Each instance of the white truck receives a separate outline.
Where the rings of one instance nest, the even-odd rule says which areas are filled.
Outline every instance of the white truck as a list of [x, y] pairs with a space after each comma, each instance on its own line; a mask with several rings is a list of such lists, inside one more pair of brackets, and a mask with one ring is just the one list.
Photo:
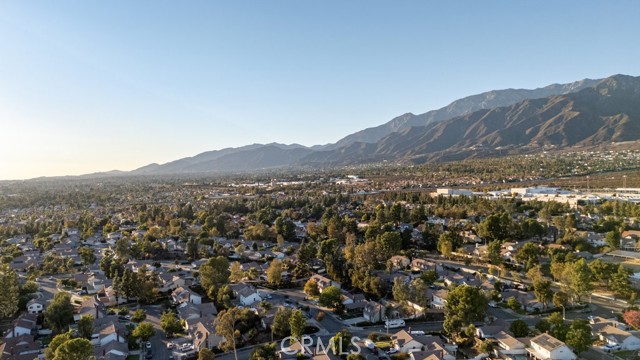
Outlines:
[[402, 319], [391, 319], [393, 320], [389, 320], [385, 321], [385, 328], [389, 329], [394, 328], [401, 328], [405, 326], [405, 321]]

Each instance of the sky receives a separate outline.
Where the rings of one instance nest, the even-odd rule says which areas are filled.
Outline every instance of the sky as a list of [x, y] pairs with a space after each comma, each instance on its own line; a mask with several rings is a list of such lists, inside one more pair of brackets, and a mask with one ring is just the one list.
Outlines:
[[640, 75], [639, 1], [508, 1], [408, 1], [342, 0], [302, 1], [298, 0], [250, 1], [68, 1], [0, 1], [0, 179], [23, 179], [41, 176], [73, 175], [112, 170], [131, 170], [154, 162], [162, 163], [211, 150], [257, 143], [297, 143], [309, 146], [334, 142], [355, 131], [382, 124], [406, 112], [421, 113], [444, 106], [458, 98], [494, 89], [531, 88], [617, 74]]

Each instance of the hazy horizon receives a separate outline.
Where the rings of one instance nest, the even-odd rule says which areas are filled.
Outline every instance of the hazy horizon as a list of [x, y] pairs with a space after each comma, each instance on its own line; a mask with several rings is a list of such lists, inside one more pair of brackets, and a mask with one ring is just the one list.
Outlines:
[[0, 180], [93, 173], [114, 170], [130, 170], [152, 163], [163, 163], [207, 151], [258, 143], [296, 143], [308, 146], [332, 143], [351, 133], [382, 124], [404, 112], [423, 113], [469, 95], [506, 88], [537, 88], [552, 84], [607, 77], [616, 74], [640, 75], [635, 35], [640, 4], [631, 0], [612, 3], [584, 1], [517, 3], [500, 2], [430, 3], [414, 1], [393, 4], [375, 1], [304, 3], [289, 0], [276, 3], [242, 1], [230, 3], [192, 2], [91, 3], [34, 1], [0, 3], [0, 45], [4, 53], [0, 60]]

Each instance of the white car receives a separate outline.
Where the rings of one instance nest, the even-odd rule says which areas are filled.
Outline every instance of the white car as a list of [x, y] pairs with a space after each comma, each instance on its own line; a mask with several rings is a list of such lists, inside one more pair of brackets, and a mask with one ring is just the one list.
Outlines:
[[172, 349], [174, 348], [174, 344], [170, 342], [169, 343], [168, 342], [166, 346], [167, 348], [168, 349]]
[[151, 349], [152, 345], [151, 346], [151, 342], [147, 341], [149, 342], [146, 342], [146, 347], [147, 349]]
[[606, 344], [603, 349], [608, 352], [613, 351], [617, 351], [621, 349], [621, 346], [618, 344]]
[[192, 346], [191, 344], [187, 343], [186, 343], [182, 345], [181, 350], [184, 352], [191, 350]]

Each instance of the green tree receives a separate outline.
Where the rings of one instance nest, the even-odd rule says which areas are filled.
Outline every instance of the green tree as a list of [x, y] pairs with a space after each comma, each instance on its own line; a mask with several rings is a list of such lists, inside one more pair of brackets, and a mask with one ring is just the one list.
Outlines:
[[608, 285], [609, 281], [611, 277], [615, 272], [615, 268], [612, 264], [604, 262], [599, 259], [597, 259], [588, 264], [594, 279], [595, 280]]
[[564, 342], [566, 339], [568, 329], [564, 322], [561, 313], [554, 313], [549, 316], [549, 322], [552, 326], [550, 332], [552, 336]]
[[78, 330], [78, 334], [83, 338], [90, 340], [92, 336], [94, 328], [94, 317], [91, 315], [82, 315], [77, 324]]
[[221, 345], [222, 350], [226, 351], [233, 350], [235, 359], [238, 360], [236, 348], [236, 337], [239, 336], [239, 332], [236, 328], [236, 324], [238, 317], [239, 309], [234, 307], [219, 313], [214, 322], [216, 335], [223, 337], [224, 341]]
[[502, 263], [502, 259], [501, 250], [502, 249], [500, 241], [496, 240], [489, 242], [488, 246], [487, 247], [486, 259], [490, 264], [494, 265], [498, 265]]
[[128, 258], [128, 257], [131, 252], [131, 245], [129, 239], [125, 237], [122, 237], [116, 241], [115, 248], [115, 252], [118, 257], [119, 258], [124, 259]]
[[479, 288], [465, 285], [461, 285], [449, 291], [445, 308], [445, 314], [444, 329], [450, 334], [458, 334], [462, 326], [478, 321], [484, 320], [488, 303], [487, 299]]
[[150, 322], [142, 322], [137, 325], [135, 329], [133, 330], [132, 335], [133, 336], [143, 342], [147, 342], [149, 339], [155, 335], [155, 330], [153, 326]]
[[588, 322], [583, 319], [575, 319], [571, 325], [566, 335], [566, 341], [567, 345], [571, 346], [577, 354], [579, 354], [589, 349], [593, 341], [591, 334], [591, 329]]
[[376, 239], [376, 246], [380, 253], [384, 254], [388, 257], [395, 255], [402, 249], [402, 239], [399, 233], [394, 231], [392, 232], [386, 232], [380, 235]]
[[478, 348], [478, 349], [480, 353], [489, 354], [493, 351], [493, 344], [490, 340], [486, 340], [482, 342], [481, 342]]
[[329, 347], [335, 355], [345, 355], [349, 353], [349, 349], [351, 342], [352, 334], [346, 329], [341, 329], [335, 336], [330, 339], [329, 343]]
[[396, 301], [400, 302], [404, 302], [408, 300], [409, 300], [409, 288], [401, 278], [397, 277], [395, 278], [394, 279], [394, 284], [392, 290], [393, 297]]
[[240, 281], [245, 277], [244, 272], [241, 265], [238, 261], [235, 261], [231, 263], [229, 280], [234, 283]]
[[611, 277], [611, 281], [609, 287], [617, 296], [623, 298], [628, 299], [633, 292], [629, 278], [629, 272], [620, 264], [617, 270]]
[[305, 293], [310, 296], [317, 296], [320, 294], [318, 285], [315, 279], [311, 278], [305, 283], [304, 290]]
[[130, 298], [134, 298], [138, 295], [137, 278], [136, 274], [131, 270], [127, 268], [124, 271], [120, 280], [118, 281], [121, 293], [127, 300]]
[[608, 231], [605, 237], [605, 240], [610, 248], [613, 249], [619, 249], [621, 236], [620, 232], [616, 230]]
[[552, 301], [553, 305], [557, 307], [566, 307], [566, 306], [568, 302], [568, 296], [565, 292], [560, 291], [553, 294]]
[[228, 260], [222, 256], [217, 256], [219, 257], [210, 258], [207, 263], [203, 264], [200, 268], [200, 273], [201, 285], [207, 292], [210, 298], [214, 298], [217, 293], [219, 288], [228, 283], [230, 274]]
[[289, 323], [291, 331], [291, 336], [301, 341], [302, 335], [304, 334], [304, 330], [306, 325], [306, 320], [303, 315], [301, 310], [298, 309], [293, 311], [289, 320]]
[[541, 319], [535, 324], [535, 328], [542, 333], [549, 332], [551, 328], [551, 324], [545, 319]]
[[270, 265], [266, 271], [267, 279], [268, 282], [273, 285], [280, 285], [282, 282], [282, 262], [278, 259], [273, 259]]
[[176, 333], [180, 332], [182, 330], [182, 326], [179, 320], [174, 312], [168, 311], [162, 314], [160, 323], [163, 330], [167, 335], [168, 337], [172, 337]]
[[93, 359], [93, 347], [90, 341], [86, 339], [82, 338], [74, 338], [76, 339], [71, 339], [63, 343], [55, 349], [55, 354], [53, 360], [89, 360]]
[[274, 343], [270, 343], [258, 345], [253, 351], [250, 356], [250, 360], [277, 360], [276, 345], [275, 341]]
[[539, 246], [532, 242], [526, 242], [523, 246], [516, 254], [516, 260], [523, 264], [527, 270], [535, 266], [539, 263], [539, 258], [541, 254], [541, 250]]
[[514, 297], [510, 297], [507, 301], [506, 303], [509, 308], [515, 311], [519, 310], [522, 308], [522, 304]]
[[0, 289], [2, 289], [2, 296], [0, 296], [0, 318], [9, 317], [16, 313], [18, 309], [19, 295], [19, 285], [17, 273], [12, 269], [10, 269], [8, 265], [3, 265], [0, 269]]
[[585, 259], [580, 259], [573, 263], [572, 268], [571, 266], [572, 271], [570, 275], [570, 288], [574, 294], [578, 297], [578, 301], [580, 301], [581, 297], [588, 294], [592, 291], [592, 278], [591, 273]]
[[134, 322], [139, 323], [145, 320], [147, 315], [144, 309], [138, 309], [134, 311], [134, 312], [131, 319]]
[[432, 285], [438, 278], [438, 274], [437, 274], [436, 270], [430, 269], [425, 271], [420, 274], [420, 278], [424, 283], [428, 285]]
[[83, 263], [83, 265], [88, 266], [96, 262], [96, 257], [92, 248], [88, 247], [82, 247], [78, 249], [78, 253], [80, 256]]
[[547, 303], [552, 300], [553, 294], [551, 287], [551, 282], [547, 280], [538, 280], [534, 282], [534, 294], [537, 300], [542, 303], [545, 308], [547, 307]]
[[448, 258], [450, 257], [454, 249], [454, 245], [451, 236], [452, 235], [448, 232], [441, 234], [438, 240], [437, 249], [442, 255]]
[[198, 356], [198, 360], [215, 360], [215, 353], [209, 349], [207, 348], [203, 348], [199, 351]]
[[273, 334], [277, 337], [282, 337], [286, 336], [291, 333], [290, 323], [290, 319], [292, 315], [292, 310], [286, 307], [281, 306], [277, 310], [272, 323], [272, 330]]
[[529, 332], [529, 328], [527, 324], [522, 320], [516, 320], [511, 323], [510, 328], [511, 333], [516, 337], [524, 337], [528, 336]]
[[49, 345], [45, 350], [45, 360], [53, 360], [55, 356], [55, 352], [59, 346], [73, 338], [73, 334], [72, 329], [68, 331], [54, 336]]
[[478, 226], [478, 234], [480, 237], [489, 241], [501, 241], [506, 240], [509, 236], [509, 230], [511, 226], [512, 221], [508, 214], [504, 213], [501, 216], [494, 214], [490, 215], [480, 222]]
[[57, 334], [67, 329], [69, 324], [73, 323], [73, 307], [70, 301], [70, 295], [65, 292], [57, 292], [44, 314], [45, 319], [50, 328]]
[[320, 305], [330, 308], [335, 309], [339, 309], [342, 304], [341, 298], [342, 298], [341, 292], [339, 288], [335, 286], [329, 286], [323, 290], [319, 297], [319, 301]]

